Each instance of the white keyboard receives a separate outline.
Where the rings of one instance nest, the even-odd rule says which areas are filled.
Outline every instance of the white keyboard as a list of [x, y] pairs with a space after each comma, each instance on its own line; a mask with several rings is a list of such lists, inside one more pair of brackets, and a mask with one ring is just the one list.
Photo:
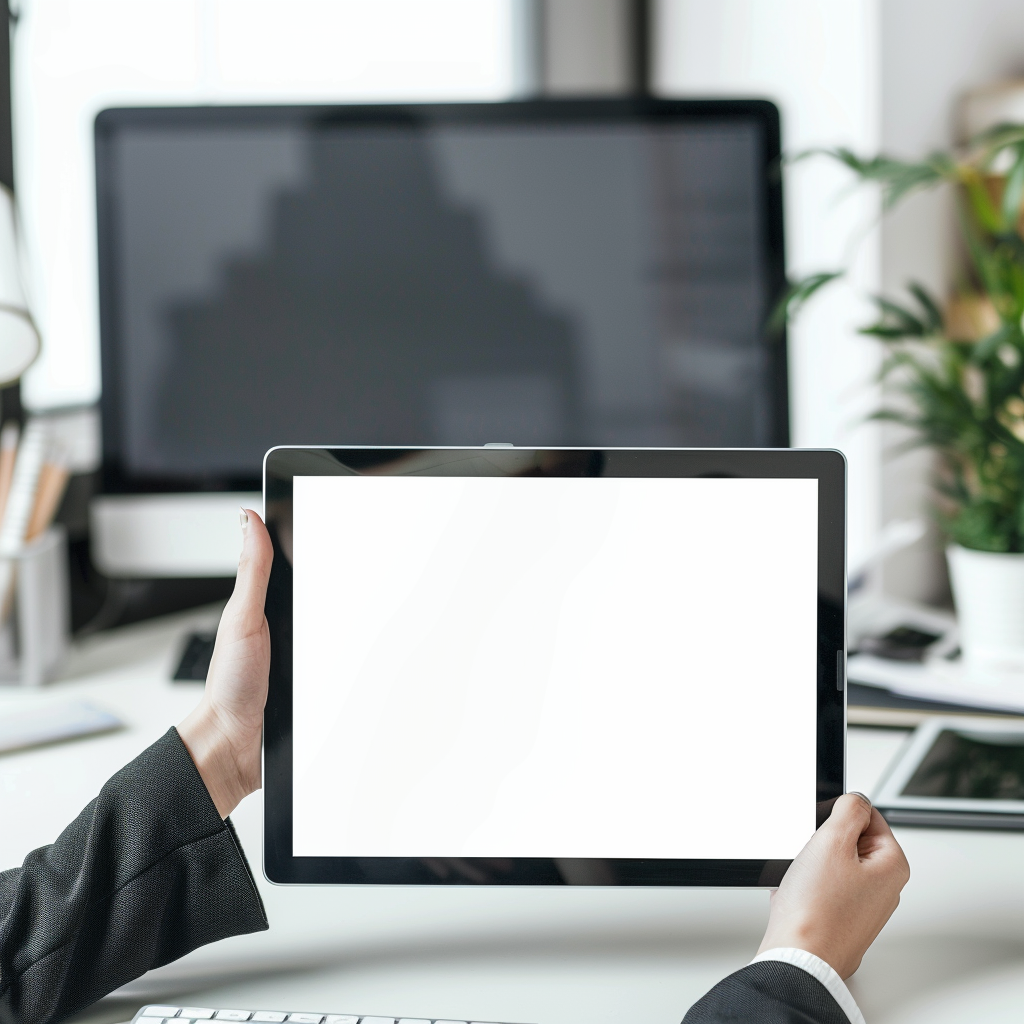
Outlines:
[[261, 1022], [265, 1024], [487, 1024], [484, 1022], [446, 1020], [448, 1019], [369, 1016], [356, 1014], [339, 1014], [241, 1009], [218, 1009], [188, 1006], [148, 1005], [139, 1010], [130, 1024], [204, 1024], [208, 1022]]

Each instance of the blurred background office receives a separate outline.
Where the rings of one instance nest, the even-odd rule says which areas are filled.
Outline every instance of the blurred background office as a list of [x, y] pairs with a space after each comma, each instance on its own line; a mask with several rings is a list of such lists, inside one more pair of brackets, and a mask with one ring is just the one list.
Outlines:
[[[661, 96], [765, 97], [779, 104], [785, 150], [842, 145], [867, 155], [881, 149], [910, 157], [959, 139], [958, 109], [966, 92], [1016, 75], [1021, 27], [1012, 4], [960, 5], [782, 3], [586, 2], [379, 3], [299, 2], [286, 6], [228, 2], [17, 3], [12, 15], [13, 171], [24, 229], [28, 291], [46, 345], [22, 384], [23, 405], [32, 411], [93, 407], [100, 395], [99, 311], [92, 133], [94, 116], [105, 107], [151, 105], [493, 100], [530, 96], [614, 96], [645, 88]], [[927, 455], [883, 459], [883, 428], [861, 422], [877, 401], [872, 379], [881, 355], [855, 333], [870, 315], [866, 294], [900, 288], [913, 277], [943, 295], [954, 272], [953, 217], [948, 194], [916, 197], [876, 228], [877, 197], [866, 191], [843, 197], [851, 179], [837, 166], [809, 160], [786, 170], [786, 244], [789, 275], [853, 264], [849, 279], [810, 307], [789, 332], [791, 444], [841, 447], [850, 461], [850, 565], [853, 570], [871, 556], [886, 521], [926, 514]], [[897, 596], [942, 601], [946, 586], [935, 530], [883, 565], [884, 587]], [[98, 463], [99, 434], [92, 449], [77, 429], [76, 470]], [[83, 603], [76, 619], [95, 610]]]
[[[779, 108], [784, 152], [831, 146], [912, 158], [960, 144], [972, 128], [1024, 117], [1024, 10], [1009, 0], [376, 0], [10, 0], [10, 62], [0, 69], [0, 181], [14, 188], [22, 245], [21, 279], [43, 347], [34, 365], [0, 396], [0, 419], [20, 425], [26, 443], [32, 422], [43, 423], [69, 480], [55, 520], [68, 539], [69, 648], [47, 640], [53, 684], [31, 698], [11, 687], [0, 698], [10, 714], [87, 699], [105, 738], [0, 757], [0, 798], [9, 827], [0, 839], [0, 868], [12, 865], [72, 817], [100, 783], [194, 701], [197, 689], [170, 677], [202, 679], [218, 602], [229, 593], [238, 544], [235, 508], [258, 483], [258, 469], [204, 468], [183, 436], [146, 426], [165, 446], [149, 469], [126, 458], [130, 403], [141, 418], [156, 399], [144, 381], [174, 377], [162, 363], [134, 376], [109, 339], [118, 332], [103, 287], [125, 289], [131, 267], [165, 268], [168, 278], [146, 286], [194, 301], [174, 315], [201, 319], [225, 249], [220, 238], [190, 255], [203, 231], [160, 208], [159, 180], [180, 186], [201, 156], [172, 169], [151, 151], [132, 179], [122, 145], [137, 144], [130, 118], [95, 136], [96, 115], [108, 108], [472, 102], [543, 98], [661, 97], [770, 100]], [[273, 930], [194, 954], [101, 1005], [82, 1020], [121, 1021], [146, 997], [318, 1007], [447, 1016], [547, 1021], [678, 1020], [697, 995], [752, 954], [767, 905], [763, 892], [632, 892], [568, 888], [554, 892], [336, 890], [325, 893], [265, 888]], [[865, 419], [882, 402], [882, 347], [857, 331], [875, 315], [870, 297], [919, 281], [943, 302], [959, 287], [962, 257], [951, 189], [916, 194], [883, 219], [878, 192], [852, 188], [850, 173], [834, 161], [809, 159], [782, 168], [786, 274], [790, 278], [846, 267], [846, 276], [816, 297], [789, 327], [784, 391], [784, 423], [758, 436], [709, 435], [701, 443], [837, 447], [849, 460], [849, 566], [861, 600], [870, 596], [875, 632], [907, 628], [940, 644], [955, 630], [942, 538], [931, 513], [933, 457], [927, 449], [901, 450], [905, 430]], [[902, 908], [853, 984], [869, 1019], [891, 1022], [1019, 1019], [1024, 1003], [1024, 852], [1020, 831], [901, 830], [915, 874]], [[874, 676], [851, 716], [850, 787], [872, 791], [914, 726], [939, 711], [1010, 714], [1012, 706], [895, 697]], [[488, 395], [475, 391], [467, 414], [458, 381], [437, 392], [450, 432], [409, 441], [452, 443]], [[519, 404], [555, 435], [560, 423], [535, 377], [519, 375]], [[240, 212], [232, 255], [259, 253], [267, 225]], [[679, 443], [674, 420], [661, 433], [588, 436], [595, 443]], [[260, 806], [251, 799], [235, 815], [247, 846], [257, 860]], [[145, 185], [152, 236], [135, 234], [128, 195]], [[303, 175], [284, 147], [270, 176], [281, 189]], [[114, 237], [139, 253], [119, 266], [111, 255]], [[300, 437], [280, 442], [396, 441], [382, 438]], [[651, 372], [703, 372], [700, 361], [681, 361]], [[247, 164], [237, 148], [230, 180]]]

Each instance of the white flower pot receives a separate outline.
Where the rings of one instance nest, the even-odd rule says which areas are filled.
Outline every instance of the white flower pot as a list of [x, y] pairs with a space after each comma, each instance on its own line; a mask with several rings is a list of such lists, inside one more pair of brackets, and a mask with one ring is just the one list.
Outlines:
[[990, 670], [1024, 672], [1024, 554], [993, 553], [967, 549], [952, 544], [947, 550], [953, 594], [958, 616], [961, 646], [965, 667]]

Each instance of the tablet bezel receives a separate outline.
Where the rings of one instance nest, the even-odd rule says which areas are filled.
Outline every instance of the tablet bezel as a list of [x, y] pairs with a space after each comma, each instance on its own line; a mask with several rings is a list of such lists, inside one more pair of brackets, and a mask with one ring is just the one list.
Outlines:
[[432, 448], [428, 447], [386, 448], [363, 446], [291, 446], [271, 449], [264, 458], [264, 508], [276, 549], [266, 606], [271, 638], [270, 687], [264, 723], [264, 872], [276, 884], [379, 884], [695, 886], [762, 887], [778, 885], [790, 860], [575, 860], [569, 867], [552, 859], [511, 859], [498, 867], [491, 861], [444, 862], [402, 858], [300, 857], [292, 856], [292, 812], [291, 573], [280, 544], [281, 528], [287, 529], [294, 475], [361, 475], [361, 467], [380, 474], [382, 462], [437, 452], [438, 475], [459, 475], [455, 466], [470, 453], [497, 471], [521, 472], [524, 460], [576, 459], [575, 465], [592, 467], [578, 474], [623, 477], [680, 477], [813, 478], [818, 481], [817, 768], [817, 819], [819, 824], [845, 787], [846, 463], [842, 454], [833, 450], [759, 449]]

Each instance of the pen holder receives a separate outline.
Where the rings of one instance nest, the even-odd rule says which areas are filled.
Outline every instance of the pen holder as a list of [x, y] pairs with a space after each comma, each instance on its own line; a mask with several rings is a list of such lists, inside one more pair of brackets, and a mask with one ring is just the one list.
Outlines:
[[10, 558], [0, 560], [0, 578], [3, 582], [3, 610], [5, 617], [0, 627], [0, 681], [35, 687], [52, 678], [70, 645], [70, 597], [66, 530], [61, 526], [53, 526]]

